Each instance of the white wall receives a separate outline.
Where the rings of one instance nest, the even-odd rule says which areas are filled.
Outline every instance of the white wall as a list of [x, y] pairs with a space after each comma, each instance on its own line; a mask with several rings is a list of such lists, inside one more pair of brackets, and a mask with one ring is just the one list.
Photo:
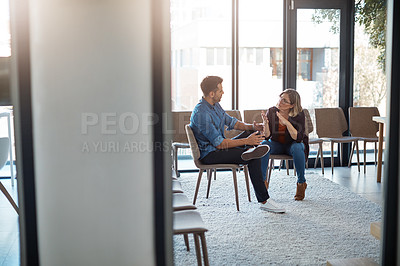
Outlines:
[[[32, 93], [35, 165], [39, 251], [41, 265], [154, 265], [153, 206], [153, 180], [151, 142], [152, 138], [151, 127], [146, 125], [141, 117], [151, 113], [151, 17], [150, 0], [109, 0], [93, 1], [61, 0], [57, 1], [31, 0], [30, 4]], [[137, 116], [138, 130], [134, 133], [122, 131], [132, 129], [131, 118]], [[85, 121], [92, 121], [97, 115], [100, 121], [89, 127]], [[118, 119], [128, 117], [126, 124], [120, 124]]]

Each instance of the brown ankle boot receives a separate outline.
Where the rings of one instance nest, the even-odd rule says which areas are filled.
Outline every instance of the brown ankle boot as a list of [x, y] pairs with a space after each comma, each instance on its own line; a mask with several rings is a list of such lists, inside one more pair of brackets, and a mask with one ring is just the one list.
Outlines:
[[296, 195], [294, 196], [295, 200], [303, 200], [305, 196], [305, 191], [307, 187], [307, 183], [305, 182], [303, 183], [297, 183]]

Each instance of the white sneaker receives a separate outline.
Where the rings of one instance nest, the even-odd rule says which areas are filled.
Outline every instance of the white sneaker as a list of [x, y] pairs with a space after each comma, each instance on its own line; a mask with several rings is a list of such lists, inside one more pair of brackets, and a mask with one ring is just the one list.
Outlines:
[[276, 213], [284, 213], [287, 211], [283, 208], [279, 207], [278, 206], [272, 199], [268, 199], [266, 203], [264, 204], [261, 203], [260, 209], [263, 210]]

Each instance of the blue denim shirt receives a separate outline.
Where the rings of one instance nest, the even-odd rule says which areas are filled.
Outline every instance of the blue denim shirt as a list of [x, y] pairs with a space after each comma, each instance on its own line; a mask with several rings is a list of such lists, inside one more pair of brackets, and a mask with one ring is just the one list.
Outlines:
[[195, 137], [198, 143], [199, 148], [200, 152], [200, 159], [204, 158], [208, 154], [213, 151], [217, 150], [216, 146], [220, 145], [225, 138], [224, 134], [225, 124], [228, 128], [228, 130], [234, 129], [234, 125], [237, 123], [238, 119], [230, 116], [223, 110], [219, 103], [216, 103], [214, 106], [209, 104], [203, 97], [195, 107], [191, 115], [190, 121], [190, 125], [193, 131]]

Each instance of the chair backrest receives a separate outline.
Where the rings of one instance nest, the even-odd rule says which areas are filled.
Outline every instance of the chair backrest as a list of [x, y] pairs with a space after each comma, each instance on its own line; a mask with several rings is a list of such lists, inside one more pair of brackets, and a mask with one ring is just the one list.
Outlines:
[[253, 110], [244, 110], [243, 112], [244, 118], [244, 122], [249, 123], [253, 123], [253, 121], [256, 121], [258, 123], [262, 123], [261, 111], [267, 111], [263, 109], [255, 109]]
[[379, 129], [379, 124], [372, 120], [372, 116], [378, 116], [380, 115], [379, 111], [377, 107], [349, 107], [349, 119], [350, 127], [349, 127], [351, 135], [356, 137], [375, 138]]
[[10, 141], [8, 137], [3, 137], [5, 138], [0, 138], [0, 170], [4, 166], [8, 158], [9, 150]]
[[313, 125], [311, 117], [309, 112], [308, 109], [303, 108], [303, 111], [305, 115], [305, 131], [306, 135], [309, 135], [312, 131], [313, 133]]
[[[236, 129], [230, 130], [226, 130], [227, 126], [225, 126], [225, 131], [224, 133], [226, 138], [232, 138], [238, 135], [238, 134], [242, 132], [239, 130], [234, 130]], [[240, 121], [242, 121], [242, 117], [240, 111], [238, 110], [226, 110], [226, 113], [231, 116], [236, 118]]]
[[347, 122], [343, 110], [339, 106], [334, 108], [316, 108], [315, 111], [316, 125], [316, 129], [317, 135], [321, 138], [325, 137], [332, 138], [338, 138], [343, 137], [343, 134], [348, 128]]
[[187, 137], [191, 150], [192, 156], [196, 166], [199, 168], [200, 164], [199, 157], [200, 159], [200, 152], [197, 141], [189, 124], [185, 125], [185, 126]]
[[191, 111], [174, 111], [172, 112], [173, 118], [173, 128], [174, 132], [173, 137], [173, 142], [184, 143], [188, 143], [188, 141], [185, 129], [185, 125], [190, 123]]
[[241, 121], [242, 121], [242, 119], [241, 112], [238, 110], [226, 110], [226, 113], [231, 116], [236, 118]]

